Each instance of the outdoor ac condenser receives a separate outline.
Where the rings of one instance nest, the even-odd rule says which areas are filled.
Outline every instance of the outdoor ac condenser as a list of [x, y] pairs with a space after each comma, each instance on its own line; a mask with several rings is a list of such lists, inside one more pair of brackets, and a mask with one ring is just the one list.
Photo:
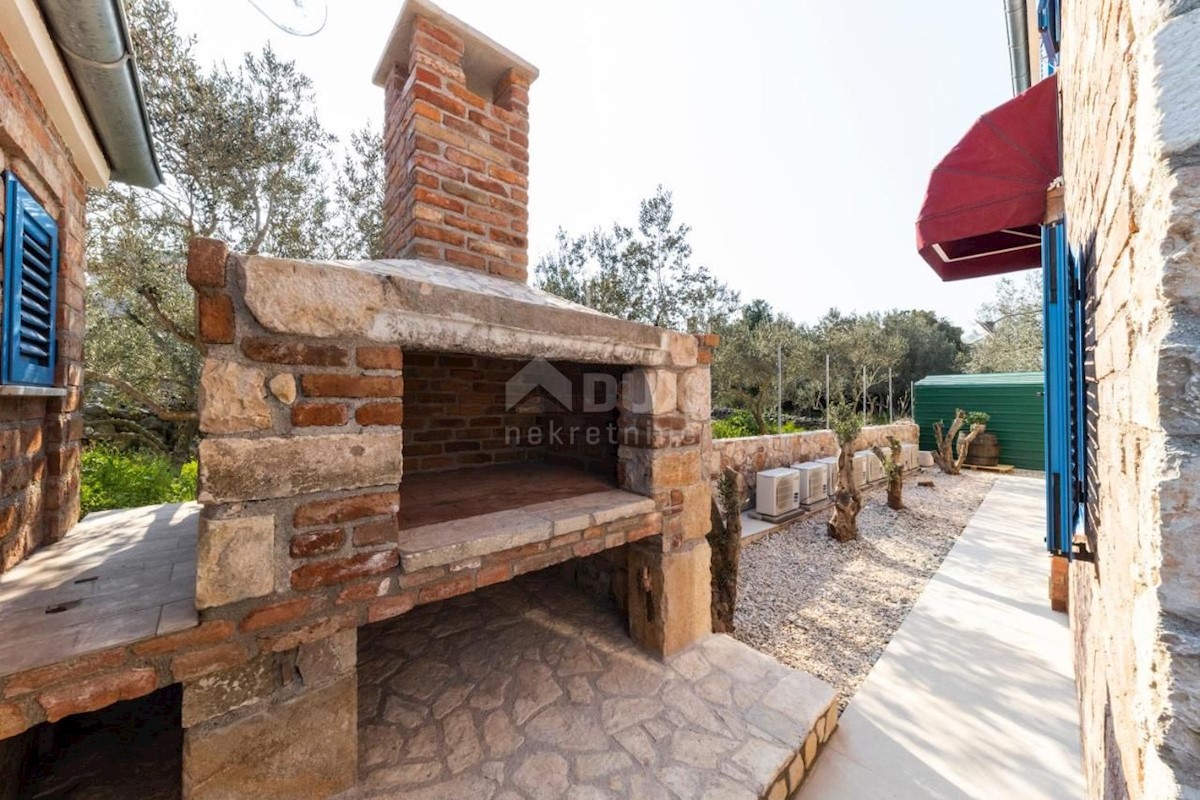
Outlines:
[[860, 456], [865, 460], [865, 481], [868, 483], [873, 483], [883, 478], [883, 465], [881, 460], [870, 450], [862, 450], [855, 453], [856, 463]]
[[919, 468], [918, 455], [919, 457], [919, 445], [915, 443], [902, 443], [901, 447], [903, 466], [905, 471], [915, 470]]
[[802, 462], [804, 463], [792, 464], [792, 468], [798, 470], [800, 477], [799, 481], [800, 493], [799, 503], [804, 504], [814, 504], [825, 500], [830, 496], [829, 481], [829, 470], [826, 464], [815, 462]]
[[798, 509], [800, 501], [801, 491], [800, 471], [788, 468], [778, 468], [757, 473], [756, 498], [756, 509], [759, 513], [770, 516], [779, 516]]
[[832, 496], [836, 490], [837, 486], [838, 460], [838, 456], [830, 456], [816, 459], [816, 463], [822, 464], [826, 466], [828, 471], [828, 479], [829, 494]]
[[870, 481], [870, 476], [869, 460], [868, 456], [873, 456], [867, 451], [856, 451], [853, 457], [853, 471], [856, 487], [861, 488]]

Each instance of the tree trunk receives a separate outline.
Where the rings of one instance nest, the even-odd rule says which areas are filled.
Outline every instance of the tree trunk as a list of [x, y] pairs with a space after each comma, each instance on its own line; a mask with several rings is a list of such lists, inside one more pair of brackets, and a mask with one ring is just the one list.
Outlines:
[[861, 508], [861, 497], [855, 482], [853, 472], [853, 450], [851, 441], [841, 445], [838, 462], [837, 484], [833, 497], [834, 512], [827, 526], [829, 536], [840, 542], [846, 542], [857, 538], [857, 516]]
[[902, 493], [902, 478], [889, 479], [887, 489], [887, 504], [890, 509], [897, 510], [903, 510]]
[[887, 480], [887, 506], [894, 510], [901, 510], [903, 506], [902, 498], [903, 480], [902, 448], [898, 439], [894, 437], [889, 437], [890, 454], [886, 454], [877, 444], [871, 448], [875, 455], [882, 462]]
[[[960, 432], [966, 421], [966, 413], [959, 408], [948, 433], [944, 434], [941, 420], [933, 423], [936, 447], [933, 455], [934, 461], [944, 474], [958, 475], [967, 456], [971, 444], [975, 438], [986, 430], [986, 423], [977, 423], [972, 425], [969, 432]], [[955, 444], [957, 444], [957, 456], [955, 452]]]
[[731, 469], [726, 469], [718, 483], [719, 498], [713, 498], [711, 505], [712, 529], [708, 536], [711, 552], [711, 578], [712, 596], [711, 607], [713, 632], [733, 634], [737, 589], [741, 535], [740, 506], [737, 489], [737, 474]]
[[758, 428], [759, 435], [766, 435], [770, 433], [765, 417], [765, 414], [762, 409], [756, 405], [750, 408], [753, 417]]

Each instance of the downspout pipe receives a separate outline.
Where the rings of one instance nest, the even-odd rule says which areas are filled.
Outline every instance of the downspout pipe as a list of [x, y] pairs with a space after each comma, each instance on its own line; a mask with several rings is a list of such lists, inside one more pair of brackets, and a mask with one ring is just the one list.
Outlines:
[[153, 189], [163, 181], [154, 150], [150, 124], [135, 63], [127, 24], [121, 0], [38, 0], [38, 5], [111, 167], [111, 178], [125, 183]]
[[1020, 94], [1031, 86], [1030, 62], [1029, 57], [1030, 51], [1026, 0], [1004, 0], [1011, 75], [1014, 95]]

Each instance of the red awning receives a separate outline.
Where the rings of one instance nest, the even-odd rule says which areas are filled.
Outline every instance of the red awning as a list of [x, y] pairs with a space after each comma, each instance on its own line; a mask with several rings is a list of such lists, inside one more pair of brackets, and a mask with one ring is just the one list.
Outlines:
[[982, 116], [933, 171], [916, 226], [919, 253], [944, 280], [958, 280], [1040, 267], [1040, 225], [1045, 215], [1047, 186], [1060, 174], [1056, 79], [1053, 75]]

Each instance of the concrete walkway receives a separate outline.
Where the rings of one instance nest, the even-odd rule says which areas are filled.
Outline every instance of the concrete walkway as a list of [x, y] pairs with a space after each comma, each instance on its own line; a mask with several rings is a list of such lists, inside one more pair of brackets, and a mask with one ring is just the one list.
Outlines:
[[1069, 799], [1083, 797], [1077, 712], [1067, 616], [1050, 611], [1047, 596], [1048, 562], [1042, 543], [1044, 519], [1042, 480], [1001, 476], [844, 713], [838, 730], [798, 796], [802, 800], [841, 800], [845, 798], [885, 798], [927, 800], [932, 798]]

